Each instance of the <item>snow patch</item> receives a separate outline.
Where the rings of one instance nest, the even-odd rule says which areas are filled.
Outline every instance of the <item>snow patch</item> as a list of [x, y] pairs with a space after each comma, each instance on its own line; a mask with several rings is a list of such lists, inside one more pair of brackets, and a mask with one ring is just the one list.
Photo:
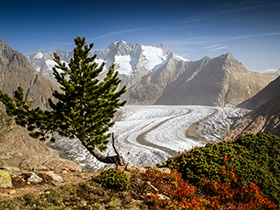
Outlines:
[[132, 68], [130, 62], [131, 62], [131, 58], [130, 55], [123, 55], [121, 56], [115, 56], [115, 63], [120, 67], [116, 70], [121, 74], [130, 75], [132, 71]]
[[161, 49], [156, 47], [151, 46], [147, 46], [141, 45], [142, 49], [142, 52], [144, 56], [146, 61], [144, 65], [148, 70], [150, 70], [154, 69], [154, 67], [164, 62], [168, 57], [168, 55], [166, 54], [163, 55], [163, 53]]
[[280, 74], [280, 69], [267, 69], [262, 72], [263, 73], [267, 73]]
[[56, 62], [52, 60], [46, 60], [46, 63], [50, 70], [51, 69], [56, 65]]
[[37, 59], [43, 58], [43, 54], [44, 53], [40, 52], [38, 53], [33, 57]]
[[[47, 60], [46, 63], [50, 70], [52, 71], [52, 68], [56, 66], [54, 65], [58, 64], [53, 60]], [[62, 60], [61, 63], [65, 63], [67, 67], [69, 67], [68, 64], [69, 66], [68, 62]], [[59, 73], [62, 73], [63, 71], [59, 69], [57, 69]]]
[[190, 62], [190, 60], [186, 58], [176, 55], [175, 56], [176, 58], [185, 62]]

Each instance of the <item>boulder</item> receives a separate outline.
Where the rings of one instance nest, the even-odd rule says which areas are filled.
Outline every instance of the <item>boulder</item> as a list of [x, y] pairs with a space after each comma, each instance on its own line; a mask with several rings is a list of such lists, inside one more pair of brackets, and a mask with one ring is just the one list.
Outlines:
[[54, 173], [50, 172], [48, 172], [47, 175], [54, 181], [61, 183], [65, 182], [64, 181], [62, 177]]
[[137, 166], [132, 164], [131, 162], [128, 162], [125, 169], [126, 170], [130, 172], [132, 172], [136, 170], [137, 170]]
[[39, 183], [43, 181], [44, 180], [37, 175], [38, 174], [32, 173], [31, 175], [27, 180], [28, 182], [33, 183]]
[[56, 174], [51, 171], [47, 171], [49, 172], [40, 172], [38, 175], [41, 177], [43, 177], [44, 181], [52, 183], [55, 186], [60, 186], [64, 181], [62, 177]]
[[10, 174], [8, 172], [1, 170], [0, 171], [0, 187], [4, 188], [11, 187], [12, 187], [12, 180]]

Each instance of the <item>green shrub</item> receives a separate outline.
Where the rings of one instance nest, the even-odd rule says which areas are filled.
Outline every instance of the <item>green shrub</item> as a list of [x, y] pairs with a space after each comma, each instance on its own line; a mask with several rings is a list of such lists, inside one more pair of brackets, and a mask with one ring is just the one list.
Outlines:
[[278, 205], [280, 204], [280, 138], [268, 133], [260, 133], [256, 135], [248, 135], [240, 137], [236, 141], [222, 142], [215, 144], [208, 144], [204, 147], [196, 148], [178, 155], [167, 160], [168, 167], [174, 170], [177, 170], [182, 173], [182, 177], [189, 180], [190, 183], [197, 184], [204, 175], [208, 180], [220, 182], [228, 182], [227, 177], [222, 175], [223, 166], [234, 166], [234, 170], [240, 182], [244, 186], [250, 186], [253, 182], [259, 187], [264, 195], [273, 201]]
[[104, 187], [117, 190], [126, 190], [130, 188], [130, 180], [128, 176], [121, 170], [120, 169], [116, 169], [110, 168], [112, 169], [106, 170], [101, 172], [100, 175], [95, 178], [95, 180], [101, 184]]

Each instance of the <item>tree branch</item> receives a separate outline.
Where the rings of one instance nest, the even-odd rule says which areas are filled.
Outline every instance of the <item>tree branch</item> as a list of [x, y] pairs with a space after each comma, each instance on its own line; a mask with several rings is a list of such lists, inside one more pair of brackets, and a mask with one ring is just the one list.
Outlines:
[[105, 156], [98, 151], [94, 146], [90, 145], [85, 142], [82, 142], [82, 143], [93, 156], [98, 160], [104, 163], [112, 164], [116, 164], [117, 168], [119, 166], [123, 166], [125, 165], [125, 161], [123, 157], [119, 154], [119, 152], [116, 147], [115, 142], [114, 132], [113, 134], [112, 132], [112, 145], [114, 150], [116, 154], [117, 155], [111, 156]]
[[114, 150], [118, 157], [119, 156], [120, 156], [119, 152], [116, 147], [115, 142], [116, 144], [115, 140], [114, 131], [112, 134], [112, 145]]

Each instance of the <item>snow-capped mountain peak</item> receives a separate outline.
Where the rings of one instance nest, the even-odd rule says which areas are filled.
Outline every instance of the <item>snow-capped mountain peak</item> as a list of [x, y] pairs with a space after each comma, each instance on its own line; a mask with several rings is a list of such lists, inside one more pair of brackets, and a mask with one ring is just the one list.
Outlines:
[[34, 58], [38, 59], [43, 58], [43, 54], [40, 50], [34, 57]]
[[[141, 44], [129, 43], [122, 41], [117, 41], [110, 44], [105, 50], [101, 51], [92, 51], [91, 55], [97, 54], [95, 62], [99, 64], [106, 63], [105, 70], [106, 70], [113, 64], [115, 64], [115, 68], [119, 73], [123, 75], [130, 76], [134, 74], [146, 74], [157, 69], [161, 66], [166, 64], [170, 59], [174, 59], [178, 61], [175, 62], [186, 62], [190, 60], [177, 55], [173, 52], [169, 50], [162, 44], [158, 44], [151, 46]], [[28, 58], [31, 64], [39, 73], [47, 77], [53, 81], [52, 74], [52, 68], [55, 64], [53, 60], [53, 52], [45, 53], [42, 49], [34, 53], [30, 56]], [[63, 62], [69, 62], [74, 52], [64, 52], [58, 49], [56, 52]]]

